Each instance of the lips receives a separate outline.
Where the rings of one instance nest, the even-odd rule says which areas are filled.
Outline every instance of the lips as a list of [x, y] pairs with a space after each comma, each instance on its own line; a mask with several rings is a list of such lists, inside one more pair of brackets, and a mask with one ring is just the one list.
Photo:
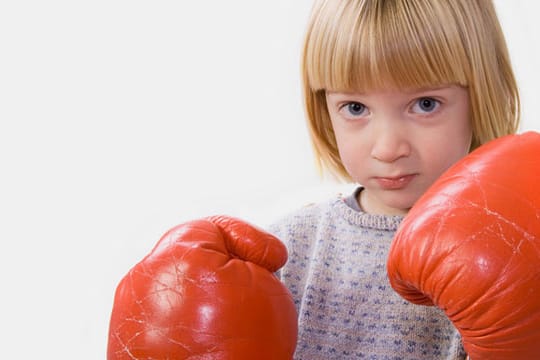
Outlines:
[[385, 190], [399, 190], [405, 188], [416, 176], [416, 174], [410, 174], [406, 175], [392, 177], [376, 177], [374, 178], [381, 188]]

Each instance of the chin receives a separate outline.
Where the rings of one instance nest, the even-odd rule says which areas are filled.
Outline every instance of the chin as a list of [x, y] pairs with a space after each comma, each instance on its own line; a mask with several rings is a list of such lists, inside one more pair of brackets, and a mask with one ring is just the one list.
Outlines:
[[390, 215], [403, 215], [407, 213], [412, 207], [418, 198], [415, 197], [414, 200], [408, 199], [404, 199], [401, 201], [393, 201], [387, 204], [389, 210], [392, 210], [392, 214], [391, 212]]

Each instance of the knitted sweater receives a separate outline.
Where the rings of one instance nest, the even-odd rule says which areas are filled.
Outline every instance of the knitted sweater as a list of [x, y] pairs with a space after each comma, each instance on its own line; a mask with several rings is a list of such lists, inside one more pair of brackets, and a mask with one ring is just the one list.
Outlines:
[[460, 336], [443, 312], [436, 308], [411, 304], [399, 297], [392, 289], [387, 278], [386, 261], [393, 234], [402, 220], [401, 216], [372, 215], [350, 207], [342, 197], [327, 202], [303, 208], [271, 226], [269, 230], [285, 243], [289, 252], [289, 260], [280, 273], [281, 279], [293, 294], [298, 313], [299, 334], [295, 360], [340, 359], [382, 359], [401, 360], [424, 359], [465, 359], [465, 354], [461, 346]]

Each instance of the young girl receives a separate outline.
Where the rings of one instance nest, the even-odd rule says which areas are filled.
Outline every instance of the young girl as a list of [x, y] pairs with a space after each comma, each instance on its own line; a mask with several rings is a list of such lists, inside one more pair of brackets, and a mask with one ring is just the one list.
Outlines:
[[481, 144], [500, 136], [517, 132], [519, 116], [519, 97], [503, 35], [491, 0], [316, 0], [308, 27], [303, 56], [303, 79], [308, 122], [317, 160], [321, 166], [340, 178], [360, 184], [354, 194], [303, 208], [273, 225], [270, 230], [288, 246], [289, 260], [280, 273], [282, 281], [292, 292], [298, 312], [299, 335], [295, 359], [465, 359], [459, 335], [442, 311], [437, 308], [411, 305], [394, 293], [386, 277], [386, 258], [393, 235], [403, 217], [425, 190], [451, 165]]

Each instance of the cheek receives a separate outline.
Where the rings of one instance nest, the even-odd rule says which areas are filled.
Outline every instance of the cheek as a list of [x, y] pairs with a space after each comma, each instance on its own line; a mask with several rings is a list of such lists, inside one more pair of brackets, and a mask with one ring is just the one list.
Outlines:
[[359, 170], [366, 167], [362, 165], [365, 161], [365, 150], [358, 141], [354, 141], [351, 139], [341, 139], [341, 141], [338, 141], [338, 149], [340, 158], [343, 165], [351, 177], [356, 180], [359, 174]]
[[459, 114], [457, 118], [457, 125], [453, 128], [454, 132], [455, 140], [458, 151], [461, 149], [462, 157], [469, 153], [472, 140], [472, 129], [470, 107], [468, 101], [464, 101], [464, 104], [459, 111]]
[[455, 128], [452, 138], [455, 140], [448, 145], [449, 153], [453, 154], [454, 158], [452, 164], [458, 160], [465, 156], [469, 153], [472, 140], [472, 130], [468, 116], [467, 115], [467, 120], [462, 122], [461, 126]]
[[354, 163], [357, 158], [353, 155], [355, 152], [354, 145], [345, 143], [341, 142], [343, 143], [338, 143], [339, 156], [344, 166], [349, 173]]
[[461, 131], [455, 133], [447, 132], [448, 136], [444, 136], [437, 138], [433, 137], [425, 144], [427, 145], [424, 149], [424, 155], [426, 160], [426, 164], [430, 169], [434, 179], [438, 177], [451, 166], [468, 154], [470, 146], [470, 131]]

